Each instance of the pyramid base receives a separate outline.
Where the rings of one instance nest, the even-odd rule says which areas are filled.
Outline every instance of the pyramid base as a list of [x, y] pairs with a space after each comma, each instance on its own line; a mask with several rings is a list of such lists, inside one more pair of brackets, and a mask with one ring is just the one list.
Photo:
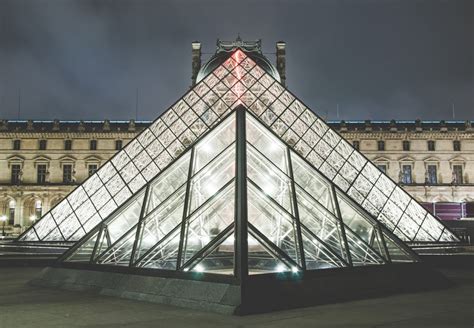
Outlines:
[[174, 277], [150, 275], [145, 272], [132, 273], [126, 268], [108, 268], [109, 270], [88, 270], [70, 267], [47, 267], [34, 279], [29, 282], [30, 285], [68, 290], [93, 292], [98, 294], [170, 305], [225, 314], [236, 314], [241, 315], [259, 313], [360, 299], [384, 296], [394, 294], [451, 287], [452, 283], [440, 273], [421, 263], [322, 270], [297, 274], [289, 273], [267, 274], [250, 276], [247, 282], [241, 287], [233, 277], [219, 277], [205, 274]]

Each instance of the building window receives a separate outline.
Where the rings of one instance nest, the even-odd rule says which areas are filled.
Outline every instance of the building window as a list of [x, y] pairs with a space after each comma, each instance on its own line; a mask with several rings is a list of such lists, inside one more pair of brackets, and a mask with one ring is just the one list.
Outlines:
[[46, 150], [47, 146], [47, 140], [42, 139], [44, 140], [39, 140], [39, 150]]
[[63, 183], [72, 183], [72, 165], [70, 164], [67, 164], [63, 165]]
[[379, 140], [377, 143], [378, 152], [379, 151], [384, 151], [385, 149], [385, 142], [383, 140]]
[[431, 140], [427, 142], [428, 147], [428, 151], [435, 151], [435, 141]]
[[357, 150], [361, 149], [360, 148], [360, 141], [355, 141], [357, 140], [353, 141], [353, 147]]
[[98, 165], [96, 164], [89, 164], [88, 167], [88, 175], [90, 176], [94, 174], [97, 170], [98, 169]]
[[410, 141], [406, 140], [405, 139], [402, 143], [403, 151], [410, 151]]
[[64, 143], [64, 149], [67, 150], [72, 150], [72, 140], [65, 140]]
[[10, 200], [9, 205], [8, 222], [9, 225], [13, 225], [14, 223], [15, 212], [16, 204], [15, 200]]
[[428, 165], [427, 168], [427, 177], [426, 182], [429, 184], [437, 184], [437, 165]]
[[21, 166], [18, 164], [15, 164], [11, 165], [11, 183], [14, 184], [20, 184], [21, 178]]
[[13, 150], [20, 150], [21, 148], [21, 140], [13, 140]]
[[123, 145], [123, 144], [122, 140], [116, 140], [115, 143], [115, 150], [121, 150]]
[[456, 184], [463, 184], [463, 166], [461, 165], [453, 165], [453, 183]]
[[41, 200], [36, 200], [35, 203], [35, 207], [34, 222], [37, 219], [41, 218], [42, 214], [42, 204]]
[[47, 167], [45, 164], [41, 164], [37, 165], [37, 183], [40, 184], [44, 184], [46, 183]]
[[386, 174], [387, 172], [387, 165], [385, 164], [377, 164], [378, 169], [384, 173]]
[[453, 150], [456, 151], [461, 151], [461, 142], [458, 140], [454, 140], [453, 143]]
[[405, 184], [410, 184], [413, 182], [412, 177], [412, 166], [410, 165], [402, 165], [402, 171], [401, 182]]
[[90, 140], [90, 150], [97, 150], [97, 140]]

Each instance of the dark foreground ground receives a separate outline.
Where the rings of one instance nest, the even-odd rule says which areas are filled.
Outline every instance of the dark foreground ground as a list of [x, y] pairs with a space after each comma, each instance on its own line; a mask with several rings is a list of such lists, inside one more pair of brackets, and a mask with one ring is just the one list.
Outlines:
[[436, 291], [401, 295], [306, 308], [245, 317], [225, 316], [162, 305], [94, 295], [81, 292], [73, 292], [32, 287], [25, 285], [41, 268], [0, 268], [0, 327], [160, 327], [283, 327], [288, 328], [304, 327], [474, 327], [474, 270], [451, 270], [443, 272], [457, 283], [457, 287]]

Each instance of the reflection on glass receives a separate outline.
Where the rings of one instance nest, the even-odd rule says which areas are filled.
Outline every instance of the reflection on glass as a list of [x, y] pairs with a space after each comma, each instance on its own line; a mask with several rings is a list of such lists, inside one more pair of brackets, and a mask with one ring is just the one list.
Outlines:
[[250, 115], [247, 115], [246, 128], [247, 139], [248, 143], [256, 148], [275, 165], [282, 171], [288, 175], [287, 151], [285, 145], [280, 141], [271, 133], [259, 123]]
[[275, 245], [283, 251], [292, 259], [297, 263], [300, 263], [293, 219], [282, 209], [273, 204], [259, 191], [251, 184], [248, 184], [248, 222], [252, 224], [257, 229], [268, 239]]
[[204, 140], [199, 141], [195, 148], [195, 157], [193, 173], [198, 171], [208, 163], [223, 150], [235, 140], [235, 114], [233, 114], [228, 118], [221, 124], [212, 132], [203, 139]]
[[359, 211], [357, 211], [353, 205], [349, 203], [349, 200], [337, 192], [337, 198], [339, 205], [343, 222], [354, 232], [363, 240], [367, 243], [369, 243], [372, 234], [374, 230], [373, 225], [369, 220], [369, 219], [364, 217]]
[[228, 148], [199, 172], [192, 178], [190, 194], [190, 204], [189, 213], [191, 213], [208, 199], [218, 192], [219, 190], [235, 176], [235, 144]]
[[289, 178], [275, 166], [260, 154], [256, 149], [249, 145], [247, 145], [247, 175], [264, 193], [272, 198], [289, 212], [293, 214], [294, 213], [292, 205], [291, 190], [291, 184]]
[[147, 213], [148, 213], [186, 182], [189, 168], [190, 156], [189, 152], [184, 154], [181, 158], [153, 181], [150, 187], [149, 195], [149, 199], [147, 207]]
[[234, 214], [235, 210], [234, 205], [235, 195], [234, 190], [234, 186], [231, 184], [223, 191], [212, 199], [212, 201], [207, 204], [190, 217], [186, 225], [186, 236], [185, 245], [183, 251], [183, 265], [187, 261], [211, 241], [220, 233], [230, 225], [234, 223]]
[[248, 269], [250, 275], [257, 274], [291, 271], [291, 268], [287, 265], [286, 265], [267, 249], [256, 239], [249, 233], [248, 236]]
[[107, 224], [107, 228], [109, 240], [111, 244], [117, 240], [126, 232], [138, 222], [143, 201], [144, 197], [144, 192], [142, 191], [125, 209], [120, 212], [110, 220]]
[[314, 198], [326, 208], [335, 215], [334, 202], [330, 186], [321, 176], [319, 173], [301, 159], [298, 155], [291, 151], [291, 157], [293, 172], [293, 176], [296, 183], [310, 194]]
[[221, 243], [217, 244], [211, 252], [202, 259], [196, 259], [197, 264], [192, 266], [192, 271], [199, 272], [205, 272], [217, 274], [221, 274], [232, 275], [234, 272], [234, 239], [235, 239], [233, 230], [230, 230], [228, 237], [224, 239]]

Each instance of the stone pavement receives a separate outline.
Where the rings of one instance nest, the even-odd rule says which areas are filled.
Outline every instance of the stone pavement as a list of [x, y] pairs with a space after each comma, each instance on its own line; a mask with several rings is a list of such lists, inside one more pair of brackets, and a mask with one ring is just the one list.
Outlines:
[[407, 294], [285, 311], [241, 317], [221, 315], [178, 308], [170, 306], [94, 295], [82, 292], [74, 292], [26, 286], [26, 282], [35, 276], [42, 268], [0, 268], [0, 328], [21, 327], [163, 327], [169, 328], [178, 327], [291, 327], [469, 327], [474, 328], [474, 270], [452, 270], [444, 272], [459, 285], [453, 288], [429, 292]]

